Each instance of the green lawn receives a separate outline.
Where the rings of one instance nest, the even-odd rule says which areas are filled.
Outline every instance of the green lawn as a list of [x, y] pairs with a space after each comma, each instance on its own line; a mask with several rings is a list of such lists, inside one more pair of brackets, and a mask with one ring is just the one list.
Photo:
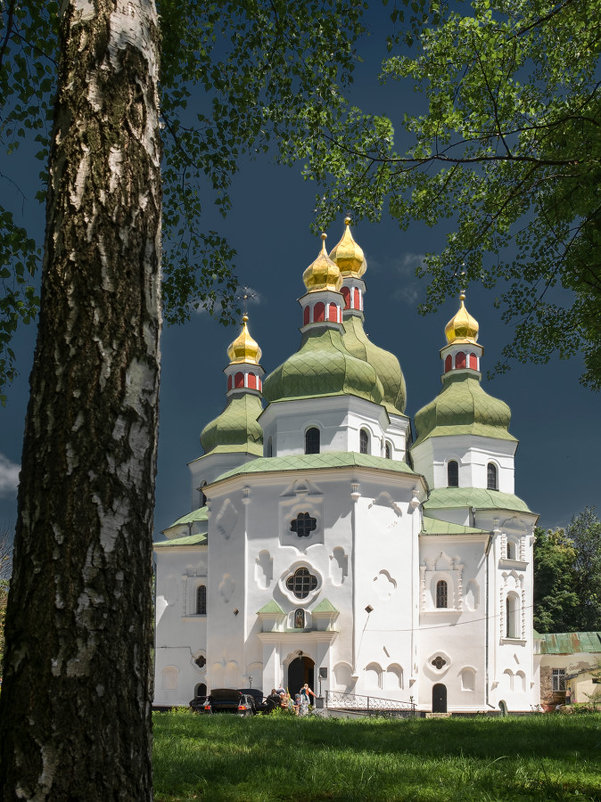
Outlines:
[[376, 720], [345, 720], [276, 716], [245, 719], [229, 716], [205, 716], [182, 712], [154, 714], [155, 799], [159, 802], [190, 800], [242, 802], [342, 800], [368, 802], [375, 800], [533, 800], [601, 800], [601, 715], [543, 715], [515, 718]]

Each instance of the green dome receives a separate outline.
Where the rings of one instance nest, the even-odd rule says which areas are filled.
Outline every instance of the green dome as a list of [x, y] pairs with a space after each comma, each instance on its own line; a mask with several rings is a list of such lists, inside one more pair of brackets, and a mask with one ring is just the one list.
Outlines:
[[368, 363], [351, 355], [345, 346], [340, 330], [319, 328], [307, 331], [303, 336], [301, 347], [266, 378], [263, 387], [263, 395], [269, 402], [286, 399], [347, 394], [356, 395], [378, 404], [382, 402], [384, 391], [375, 369]]
[[516, 440], [508, 431], [511, 414], [509, 406], [504, 402], [489, 395], [482, 389], [478, 377], [465, 374], [448, 373], [443, 378], [443, 389], [437, 397], [418, 412], [415, 417], [415, 424], [417, 436], [413, 448], [428, 437], [469, 434], [508, 440]]
[[261, 456], [263, 455], [263, 431], [257, 420], [263, 409], [261, 399], [256, 395], [251, 393], [233, 394], [229, 399], [227, 405], [221, 414], [205, 426], [200, 436], [201, 443], [206, 455], [210, 452], [245, 452]]
[[351, 315], [344, 322], [345, 332], [343, 336], [343, 341], [348, 351], [354, 356], [370, 364], [375, 370], [382, 384], [384, 392], [382, 403], [390, 413], [395, 414], [404, 413], [406, 406], [406, 383], [398, 360], [395, 355], [373, 344], [365, 333], [361, 316]]

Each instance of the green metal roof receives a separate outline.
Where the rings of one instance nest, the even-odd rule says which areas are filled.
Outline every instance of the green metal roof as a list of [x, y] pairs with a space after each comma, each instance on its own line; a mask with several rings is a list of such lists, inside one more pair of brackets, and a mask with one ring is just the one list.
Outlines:
[[374, 368], [367, 362], [354, 356], [347, 350], [340, 331], [336, 329], [309, 329], [304, 333], [300, 348], [270, 374], [264, 381], [263, 390], [264, 397], [269, 401], [348, 394], [358, 396], [378, 404], [382, 402], [384, 392], [382, 384]]
[[506, 403], [487, 394], [481, 387], [479, 378], [466, 373], [447, 373], [443, 378], [443, 389], [435, 399], [418, 411], [414, 418], [417, 435], [413, 448], [429, 437], [469, 434], [513, 441], [517, 440], [508, 431], [511, 415], [510, 408]]
[[173, 526], [198, 522], [208, 521], [208, 506], [204, 506], [197, 509], [180, 518], [170, 525], [167, 529], [172, 528]]
[[256, 614], [272, 614], [285, 615], [284, 611], [280, 606], [275, 600], [271, 600], [260, 609]]
[[354, 356], [368, 363], [373, 366], [382, 384], [384, 392], [382, 403], [389, 412], [396, 415], [404, 414], [407, 394], [405, 381], [400, 364], [396, 356], [372, 343], [364, 330], [362, 317], [353, 314], [344, 319], [344, 330], [343, 341], [348, 351]]
[[359, 467], [372, 468], [398, 473], [414, 475], [414, 471], [404, 462], [353, 452], [325, 452], [320, 454], [304, 455], [291, 455], [284, 457], [269, 457], [259, 458], [221, 474], [215, 481], [220, 481], [237, 475], [288, 471], [313, 470], [332, 468]]
[[207, 543], [207, 533], [198, 533], [200, 534], [191, 535], [153, 543], [155, 548], [183, 547], [186, 546], [203, 545]]
[[542, 639], [540, 646], [540, 650], [542, 654], [563, 654], [586, 653], [601, 653], [601, 632], [573, 632], [571, 633], [552, 633], [539, 635]]
[[339, 611], [326, 597], [310, 612], [315, 613], [339, 613]]
[[437, 519], [424, 514], [422, 526], [422, 534], [429, 535], [450, 535], [473, 534], [487, 534], [486, 530], [479, 529]]
[[227, 404], [222, 413], [206, 425], [201, 434], [201, 443], [206, 453], [235, 452], [244, 452], [259, 456], [263, 454], [263, 434], [262, 429], [257, 419], [263, 410], [261, 398], [253, 393], [242, 393], [230, 396]]
[[498, 491], [475, 488], [461, 487], [457, 488], [441, 488], [432, 490], [428, 499], [424, 504], [425, 510], [430, 509], [473, 507], [477, 509], [499, 509], [522, 512], [531, 512], [525, 502], [515, 495]]

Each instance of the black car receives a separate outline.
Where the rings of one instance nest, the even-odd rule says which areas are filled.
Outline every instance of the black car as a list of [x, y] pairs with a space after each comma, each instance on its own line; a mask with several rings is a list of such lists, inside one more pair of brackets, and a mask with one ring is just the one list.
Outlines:
[[257, 712], [254, 698], [249, 694], [236, 689], [214, 689], [206, 698], [203, 707], [203, 711], [208, 714], [221, 713], [225, 713], [236, 714], [242, 716], [252, 716]]

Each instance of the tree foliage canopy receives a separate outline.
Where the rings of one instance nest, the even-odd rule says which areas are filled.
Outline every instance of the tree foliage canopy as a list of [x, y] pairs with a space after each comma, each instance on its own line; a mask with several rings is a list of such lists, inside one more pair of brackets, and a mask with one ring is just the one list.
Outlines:
[[567, 529], [547, 530], [537, 529], [534, 551], [534, 627], [541, 632], [601, 631], [601, 523], [593, 508], [586, 508], [583, 512], [575, 516]]
[[[411, 145], [390, 159], [377, 150], [358, 155], [353, 176], [369, 174], [376, 218], [385, 205], [403, 228], [416, 218], [432, 225], [446, 219], [450, 231], [443, 251], [426, 255], [422, 272], [431, 278], [424, 311], [432, 310], [466, 281], [498, 288], [496, 299], [505, 320], [514, 324], [516, 332], [495, 369], [505, 371], [509, 359], [544, 362], [555, 352], [565, 358], [581, 349], [587, 367], [581, 381], [597, 389], [601, 387], [601, 136], [599, 0], [473, 0], [470, 5], [434, 0], [406, 1], [407, 14], [397, 7], [392, 15], [401, 26], [390, 40], [390, 54], [383, 65], [383, 80], [410, 79], [426, 101], [425, 113], [404, 118]], [[352, 180], [332, 188], [320, 211], [325, 218], [348, 203]]]
[[[230, 184], [243, 159], [267, 153], [285, 164], [302, 163], [306, 177], [323, 183], [328, 175], [344, 182], [356, 159], [349, 152], [334, 150], [322, 132], [349, 142], [355, 150], [390, 153], [391, 139], [386, 145], [381, 132], [390, 125], [349, 106], [346, 96], [357, 61], [356, 41], [364, 29], [362, 19], [368, 3], [345, 0], [308, 0], [296, 8], [284, 0], [219, 0], [202, 4], [192, 0], [158, 0], [162, 34], [161, 105], [163, 132], [163, 237], [164, 315], [168, 322], [183, 322], [199, 303], [226, 323], [236, 314], [235, 252], [219, 229], [206, 221], [215, 207], [224, 216], [230, 210]], [[46, 165], [58, 55], [57, 25], [58, 5], [54, 0], [40, 4], [24, 0], [0, 0], [0, 147], [9, 152], [35, 137], [41, 162]], [[34, 319], [39, 303], [34, 279], [42, 256], [33, 234], [17, 222], [22, 198], [17, 187], [0, 211], [0, 387], [14, 375], [15, 367], [10, 341], [18, 323]], [[38, 200], [45, 199], [45, 175], [42, 171]], [[366, 212], [360, 203], [356, 204], [357, 215]]]

